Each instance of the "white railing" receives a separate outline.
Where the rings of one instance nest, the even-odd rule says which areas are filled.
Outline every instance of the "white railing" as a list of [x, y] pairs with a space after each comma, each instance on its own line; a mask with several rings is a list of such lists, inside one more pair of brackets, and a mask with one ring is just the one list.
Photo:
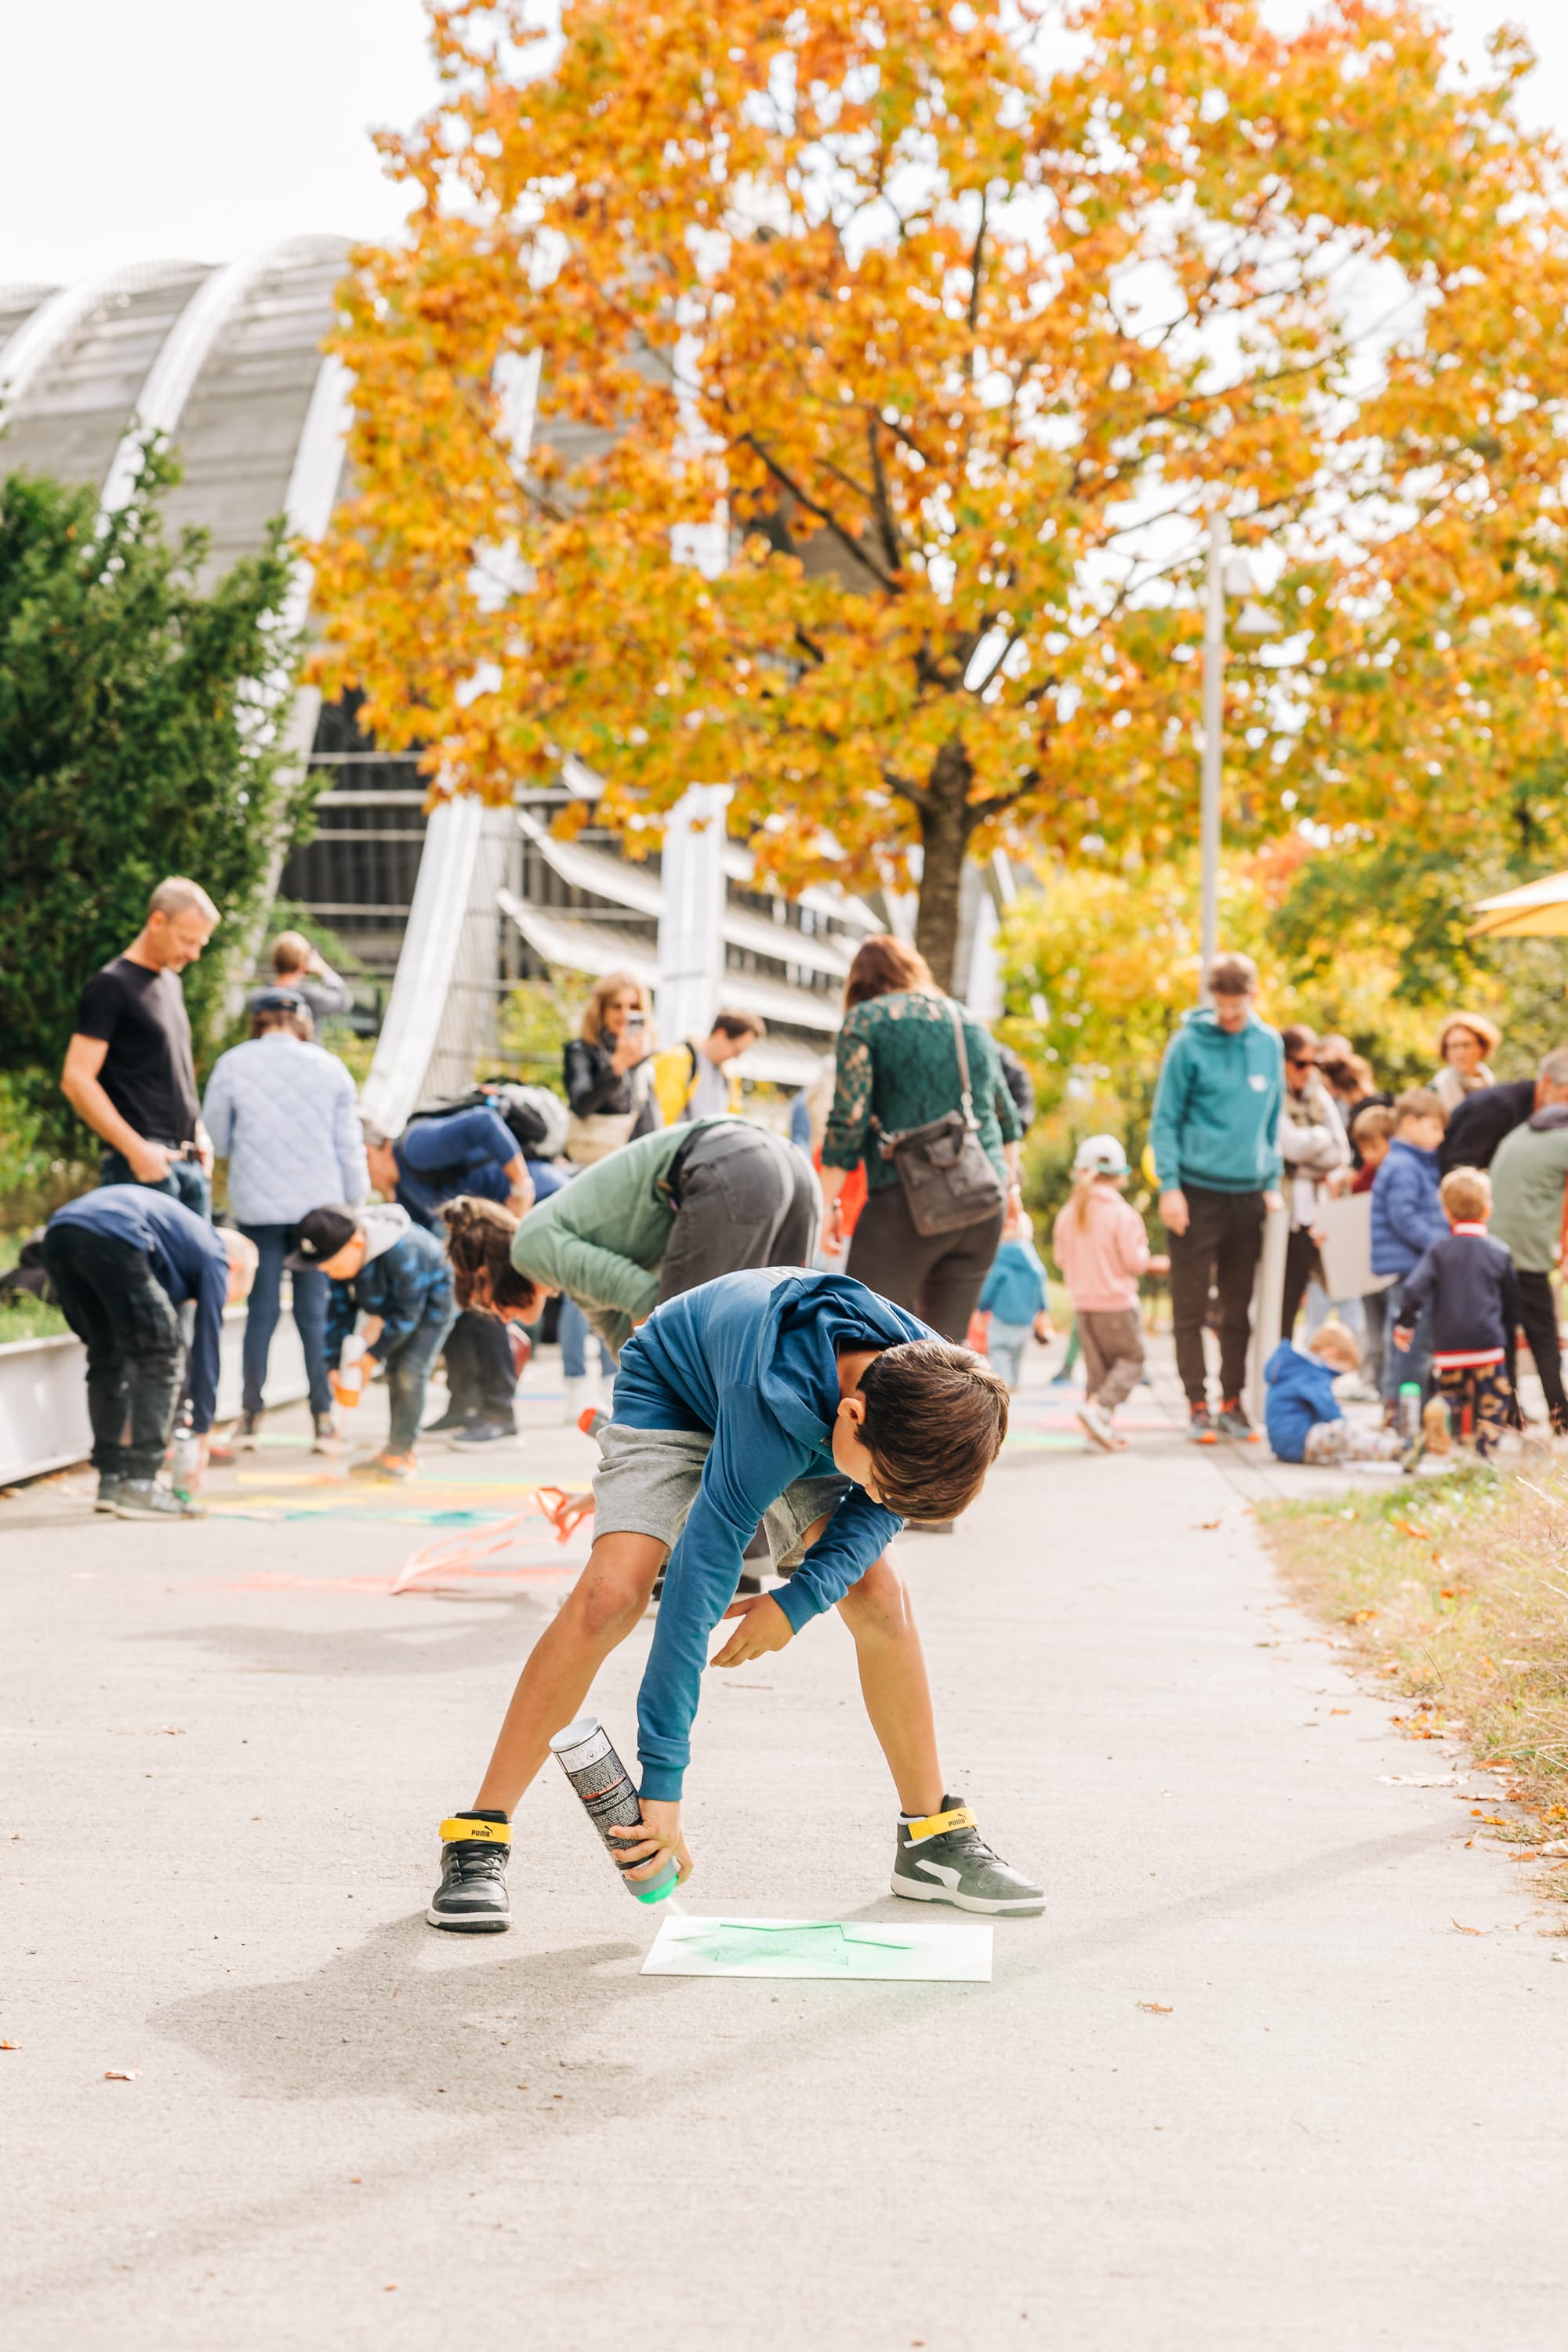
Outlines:
[[[87, 1459], [92, 1443], [86, 1405], [85, 1348], [73, 1335], [63, 1335], [0, 1344], [0, 1485], [41, 1475]], [[301, 1346], [291, 1318], [285, 1312], [274, 1334], [263, 1400], [271, 1408], [300, 1400], [307, 1392]], [[246, 1311], [238, 1307], [226, 1314], [223, 1337], [217, 1405], [218, 1420], [231, 1420], [240, 1410], [240, 1361]]]

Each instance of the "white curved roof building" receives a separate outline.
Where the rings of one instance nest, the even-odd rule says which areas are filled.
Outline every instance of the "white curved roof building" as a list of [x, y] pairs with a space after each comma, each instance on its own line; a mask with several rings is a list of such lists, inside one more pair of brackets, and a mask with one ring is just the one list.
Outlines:
[[[157, 428], [175, 444], [184, 475], [165, 508], [172, 528], [196, 524], [210, 535], [209, 570], [216, 572], [258, 546], [274, 516], [308, 539], [324, 531], [342, 480], [351, 385], [340, 364], [321, 352], [349, 242], [327, 236], [293, 239], [234, 263], [153, 260], [65, 288], [0, 286], [0, 469], [42, 472], [92, 485], [107, 509], [121, 504], [134, 482], [141, 437]], [[317, 834], [285, 866], [280, 895], [315, 912], [393, 992], [366, 1098], [375, 1117], [395, 1126], [419, 1095], [467, 1086], [489, 1033], [497, 990], [546, 965], [593, 976], [618, 964], [658, 975], [665, 888], [658, 860], [631, 866], [592, 830], [569, 847], [538, 822], [569, 788], [526, 796], [531, 809], [487, 811], [462, 803], [426, 822], [413, 759], [388, 759], [356, 730], [352, 710], [301, 694], [294, 728], [299, 749], [321, 772]], [[713, 960], [717, 989], [764, 1014], [772, 1034], [748, 1063], [757, 1076], [797, 1082], [808, 1076], [837, 1029], [842, 977], [856, 943], [878, 920], [859, 901], [820, 889], [792, 902], [752, 891], [748, 854], [727, 845]], [[303, 616], [310, 580], [301, 573], [296, 591]]]

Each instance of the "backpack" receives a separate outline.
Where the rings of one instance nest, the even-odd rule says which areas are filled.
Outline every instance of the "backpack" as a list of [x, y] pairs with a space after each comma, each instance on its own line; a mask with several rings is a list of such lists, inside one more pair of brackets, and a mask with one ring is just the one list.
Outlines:
[[502, 1118], [525, 1157], [547, 1160], [558, 1158], [565, 1144], [569, 1114], [566, 1104], [549, 1088], [499, 1079], [488, 1082], [462, 1096], [420, 1104], [410, 1115], [406, 1125], [477, 1108], [491, 1108]]

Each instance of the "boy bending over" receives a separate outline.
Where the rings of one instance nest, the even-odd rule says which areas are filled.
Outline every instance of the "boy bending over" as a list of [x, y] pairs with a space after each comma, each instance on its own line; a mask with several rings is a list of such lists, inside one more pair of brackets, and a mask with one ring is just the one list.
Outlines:
[[[712, 1664], [729, 1669], [784, 1647], [817, 1616], [837, 1605], [857, 1644], [862, 1696], [900, 1796], [892, 1891], [985, 1913], [1037, 1913], [1044, 1894], [984, 1844], [969, 1810], [944, 1790], [922, 1654], [907, 1594], [887, 1548], [906, 1517], [951, 1517], [974, 1498], [1006, 1433], [1006, 1388], [982, 1361], [847, 1276], [766, 1267], [722, 1276], [659, 1307], [624, 1347], [595, 1484], [596, 1539], [577, 1586], [528, 1658], [473, 1807], [443, 1823], [442, 1879], [426, 1915], [436, 1927], [484, 1932], [509, 1925], [505, 1871], [513, 1809], [548, 1757], [550, 1738], [581, 1713], [600, 1664], [640, 1622], [660, 1570], [668, 1564], [638, 1704], [643, 1827], [621, 1832], [629, 1875], [654, 1876], [673, 1855], [683, 1881], [692, 1869], [679, 1819], [683, 1782], [710, 1631], [725, 1616], [741, 1621]], [[784, 1591], [735, 1601], [743, 1553], [761, 1520]], [[497, 1303], [523, 1278], [509, 1265], [496, 1283]]]

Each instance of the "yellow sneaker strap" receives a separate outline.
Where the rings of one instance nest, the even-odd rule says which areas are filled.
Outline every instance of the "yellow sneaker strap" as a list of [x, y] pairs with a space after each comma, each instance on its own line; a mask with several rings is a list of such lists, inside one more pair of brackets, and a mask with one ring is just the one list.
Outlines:
[[509, 1823], [466, 1818], [446, 1819], [440, 1824], [439, 1835], [443, 1843], [468, 1840], [486, 1842], [500, 1845], [510, 1845], [512, 1830]]
[[968, 1806], [961, 1806], [949, 1811], [907, 1823], [908, 1836], [911, 1842], [919, 1842], [956, 1830], [976, 1827], [975, 1819]]

